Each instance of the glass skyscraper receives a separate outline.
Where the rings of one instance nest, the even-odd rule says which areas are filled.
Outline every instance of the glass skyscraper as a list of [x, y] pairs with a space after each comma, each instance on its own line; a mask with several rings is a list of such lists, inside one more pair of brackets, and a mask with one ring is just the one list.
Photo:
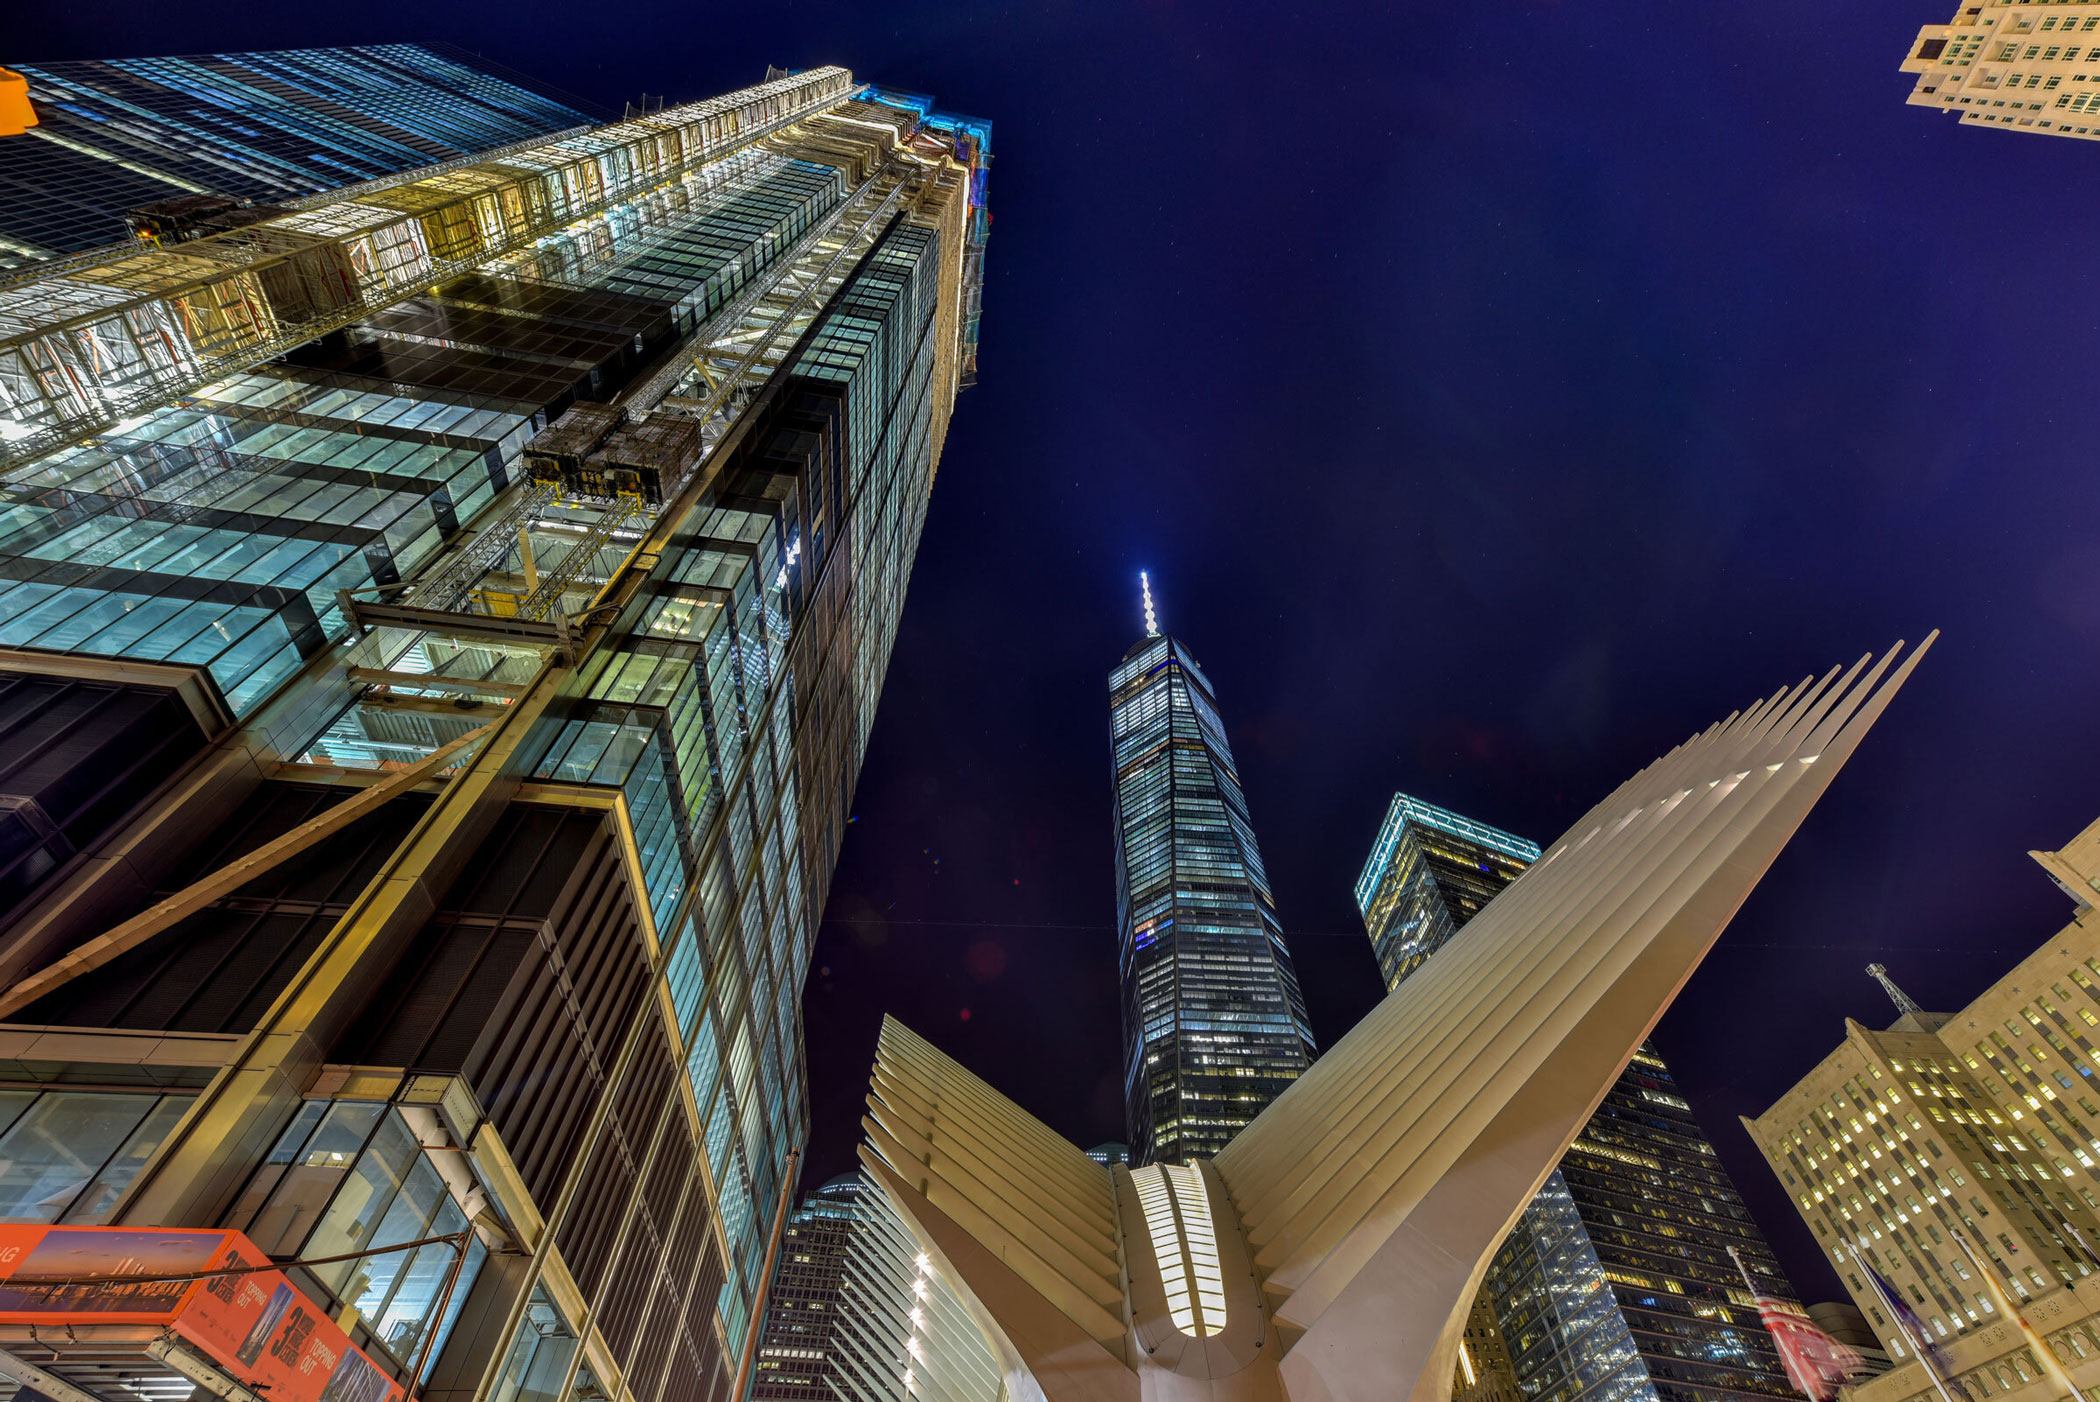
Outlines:
[[1729, 1399], [1797, 1397], [1728, 1251], [1732, 1247], [1768, 1294], [1791, 1297], [1786, 1278], [1659, 1056], [1644, 1043], [1491, 1263], [1481, 1291], [1491, 1299], [1527, 1402], [1725, 1402]]
[[[0, 1036], [14, 1077], [30, 1044], [63, 1028], [62, 1094], [0, 1084], [0, 1219], [141, 1227], [236, 1227], [281, 1261], [467, 1234], [457, 1273], [442, 1242], [291, 1273], [293, 1284], [398, 1381], [492, 1402], [722, 1402], [752, 1373], [765, 1262], [789, 1211], [791, 1152], [807, 1135], [799, 997], [956, 394], [974, 377], [990, 125], [820, 67], [717, 98], [353, 186], [226, 231], [46, 263], [0, 286]], [[168, 1370], [144, 1354], [92, 1361], [152, 1398]]]
[[1396, 794], [1354, 891], [1388, 990], [1393, 988], [1540, 856], [1537, 845], [1404, 794]]
[[1292, 960], [1284, 940], [1214, 692], [1183, 643], [1150, 631], [1124, 657], [1109, 677], [1127, 1114], [1132, 1164], [1173, 1163], [1213, 1155], [1305, 1070], [1317, 1053]]
[[[1455, 1392], [1464, 1397], [1521, 1396], [1525, 1402], [1703, 1402], [1796, 1396], [1728, 1251], [1732, 1246], [1770, 1294], [1788, 1295], [1785, 1277], [1659, 1056], [1643, 1043], [1491, 1262], [1471, 1314]], [[1536, 844], [1400, 793], [1395, 797], [1356, 888], [1356, 897], [1389, 989], [1395, 988], [1539, 857]]]
[[38, 124], [0, 141], [0, 269], [126, 240], [128, 215], [144, 207], [214, 195], [255, 202], [281, 203], [601, 122], [608, 114], [555, 89], [442, 43], [390, 45], [19, 65]]

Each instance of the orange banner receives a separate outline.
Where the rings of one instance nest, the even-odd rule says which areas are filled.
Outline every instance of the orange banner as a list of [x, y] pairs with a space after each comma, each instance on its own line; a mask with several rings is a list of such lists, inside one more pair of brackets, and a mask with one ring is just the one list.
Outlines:
[[[236, 1379], [274, 1402], [401, 1402], [405, 1389], [354, 1345], [330, 1317], [275, 1270], [170, 1282], [136, 1281], [126, 1277], [180, 1274], [221, 1267], [266, 1266], [270, 1260], [239, 1232], [215, 1230], [0, 1226], [0, 1324], [148, 1324], [166, 1326]], [[61, 1285], [40, 1283], [84, 1278], [89, 1283]]]

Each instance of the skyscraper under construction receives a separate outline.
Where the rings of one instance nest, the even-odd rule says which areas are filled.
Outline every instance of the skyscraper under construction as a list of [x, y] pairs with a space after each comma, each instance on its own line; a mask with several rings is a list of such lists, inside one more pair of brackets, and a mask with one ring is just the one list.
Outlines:
[[[268, 206], [222, 197], [145, 220], [143, 241], [25, 267], [0, 287], [0, 1152], [0, 1217], [11, 1222], [237, 1230], [277, 1261], [304, 1302], [270, 1319], [332, 1321], [389, 1382], [457, 1398], [715, 1400], [740, 1391], [752, 1357], [752, 1314], [806, 1129], [799, 996], [956, 392], [974, 381], [990, 125], [822, 67], [618, 123], [570, 129]], [[91, 1396], [238, 1395], [307, 1334], [254, 1350], [55, 1349], [8, 1329], [0, 1346]]]
[[230, 211], [258, 201], [295, 203], [339, 188], [595, 125], [610, 116], [580, 99], [444, 44], [389, 44], [285, 51], [26, 64], [0, 81], [0, 133], [25, 139], [0, 141], [0, 269], [90, 249], [148, 231], [176, 208]]
[[1214, 692], [1186, 645], [1158, 631], [1146, 581], [1146, 633], [1110, 674], [1120, 965], [1124, 999], [1126, 1107], [1132, 1163], [1180, 1163], [1190, 1156], [1212, 1156], [1306, 1069], [1316, 1052], [1291, 956], [1285, 943]]

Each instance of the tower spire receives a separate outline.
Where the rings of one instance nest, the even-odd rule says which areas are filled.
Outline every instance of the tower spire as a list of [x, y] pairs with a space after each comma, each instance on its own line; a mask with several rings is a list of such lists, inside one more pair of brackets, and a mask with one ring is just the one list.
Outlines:
[[1147, 572], [1141, 571], [1140, 576], [1142, 604], [1146, 636], [1158, 636], [1160, 631], [1157, 625], [1153, 601], [1149, 587], [1149, 578]]
[[1916, 1014], [1923, 1011], [1919, 1004], [1902, 991], [1891, 979], [1884, 965], [1876, 963], [1866, 966], [1865, 972], [1879, 983], [1895, 1004], [1900, 1015]]

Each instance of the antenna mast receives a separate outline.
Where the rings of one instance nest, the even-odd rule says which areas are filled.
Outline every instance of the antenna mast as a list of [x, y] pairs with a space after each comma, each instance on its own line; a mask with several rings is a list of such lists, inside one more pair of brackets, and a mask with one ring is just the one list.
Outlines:
[[1919, 1004], [1907, 995], [1894, 983], [1884, 965], [1876, 963], [1866, 966], [1865, 972], [1879, 983], [1895, 1004], [1900, 1015], [1916, 1014], [1923, 1011]]

